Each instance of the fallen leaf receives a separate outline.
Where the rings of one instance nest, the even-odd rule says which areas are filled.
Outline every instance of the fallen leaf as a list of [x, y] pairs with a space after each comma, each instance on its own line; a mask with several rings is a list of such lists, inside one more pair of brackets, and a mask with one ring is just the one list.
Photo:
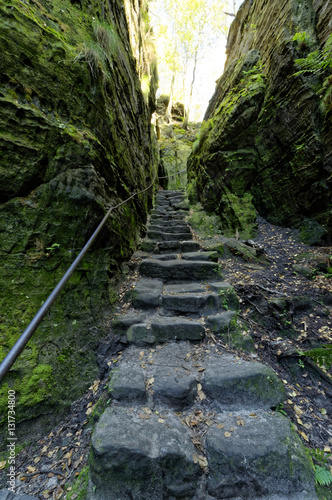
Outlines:
[[6, 463], [6, 459], [5, 461], [1, 461], [0, 464], [0, 470], [2, 470], [5, 466], [7, 462]]
[[144, 414], [140, 413], [142, 414], [139, 414], [139, 418], [142, 419], [149, 419], [150, 417], [150, 415]]
[[165, 423], [165, 420], [161, 418], [159, 418], [158, 421], [160, 423]]
[[85, 415], [90, 415], [92, 412], [94, 407], [89, 407], [85, 413], [87, 414]]
[[300, 431], [298, 431], [301, 436], [308, 442], [309, 442], [309, 438], [307, 436], [304, 432], [299, 430]]
[[38, 463], [41, 459], [41, 457], [35, 457], [34, 459], [34, 463]]
[[224, 435], [226, 438], [231, 437], [231, 433], [227, 431], [224, 433]]
[[199, 391], [198, 392], [198, 396], [201, 401], [206, 399], [206, 396], [202, 390], [201, 390]]
[[45, 445], [45, 447], [44, 445], [41, 451], [41, 454], [46, 453], [46, 452], [48, 448], [49, 447]]
[[221, 429], [224, 428], [224, 424], [223, 423], [219, 423], [218, 425], [217, 423], [217, 428]]
[[321, 409], [321, 414], [324, 415], [328, 414], [327, 413], [327, 410], [324, 408]]
[[37, 471], [37, 468], [32, 466], [27, 466], [27, 468], [26, 468], [29, 473], [33, 473]]
[[152, 385], [154, 381], [154, 377], [153, 377], [148, 380], [148, 384]]
[[331, 453], [331, 448], [329, 446], [325, 446], [324, 448], [324, 452], [329, 453]]
[[295, 404], [294, 407], [294, 411], [295, 409], [296, 414], [301, 415], [303, 414], [303, 412], [299, 406]]

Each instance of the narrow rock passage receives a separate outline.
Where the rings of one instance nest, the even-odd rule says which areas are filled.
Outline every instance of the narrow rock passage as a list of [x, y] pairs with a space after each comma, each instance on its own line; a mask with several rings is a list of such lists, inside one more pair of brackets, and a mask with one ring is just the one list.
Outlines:
[[162, 191], [157, 195], [156, 206], [152, 214], [147, 238], [142, 245], [144, 252], [139, 269], [141, 276], [133, 293], [133, 308], [114, 320], [113, 329], [124, 336], [130, 345], [111, 374], [109, 388], [113, 399], [96, 426], [92, 439], [88, 498], [92, 500], [232, 499], [297, 500], [316, 500], [312, 467], [298, 436], [291, 429], [290, 420], [270, 410], [285, 399], [283, 385], [272, 370], [259, 362], [228, 353], [210, 339], [226, 336], [232, 345], [252, 351], [252, 339], [237, 320], [237, 296], [230, 285], [223, 282], [217, 252], [203, 252], [191, 238], [190, 230], [184, 221], [188, 205], [182, 192]]

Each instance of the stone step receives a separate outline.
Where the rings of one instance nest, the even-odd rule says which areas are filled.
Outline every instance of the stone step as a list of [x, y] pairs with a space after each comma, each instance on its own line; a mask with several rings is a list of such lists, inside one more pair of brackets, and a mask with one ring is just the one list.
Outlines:
[[142, 278], [136, 285], [133, 291], [132, 296], [132, 302], [134, 307], [140, 309], [149, 309], [161, 306], [161, 300], [163, 289], [163, 283], [161, 280]]
[[181, 253], [171, 253], [167, 254], [152, 254], [148, 256], [145, 257], [148, 258], [156, 260], [163, 260], [161, 261], [170, 260], [174, 260], [180, 258]]
[[130, 404], [135, 399], [140, 399], [146, 403], [150, 402], [161, 403], [174, 409], [178, 409], [192, 404], [198, 394], [196, 384], [193, 389], [193, 380], [201, 384], [203, 392], [208, 398], [209, 406], [215, 410], [221, 411], [260, 410], [268, 410], [284, 401], [286, 397], [283, 385], [272, 369], [259, 362], [247, 361], [228, 353], [218, 352], [193, 346], [187, 342], [176, 342], [172, 341], [157, 348], [148, 348], [144, 351], [135, 346], [131, 346], [125, 351], [119, 364], [112, 371], [110, 375], [111, 379], [109, 389], [115, 399], [119, 401], [126, 401]]
[[147, 233], [148, 238], [152, 240], [161, 241], [179, 241], [190, 240], [192, 239], [192, 235], [189, 229], [189, 232], [182, 232], [184, 233], [176, 232], [170, 232], [158, 231], [149, 229]]
[[191, 233], [190, 229], [188, 225], [184, 224], [177, 226], [169, 226], [166, 228], [162, 226], [155, 224], [150, 224], [148, 234], [151, 232], [165, 233], [168, 234], [172, 233], [173, 234], [182, 233], [182, 234], [186, 233], [191, 236]]
[[166, 317], [154, 316], [149, 322], [138, 324], [133, 324], [127, 331], [127, 341], [136, 345], [143, 346], [159, 343], [163, 343], [172, 340], [190, 340], [194, 341], [201, 340], [205, 337], [205, 329], [203, 324], [197, 321], [179, 317]]
[[163, 228], [164, 229], [170, 227], [180, 227], [185, 226], [183, 227], [188, 227], [188, 226], [184, 221], [178, 220], [162, 220], [162, 218], [157, 218], [155, 219], [151, 218], [150, 221], [150, 225], [158, 225], [158, 226]]
[[[194, 464], [193, 459], [195, 448], [191, 440], [190, 430], [184, 426], [176, 415], [169, 413], [164, 420], [154, 413], [148, 415], [134, 411], [129, 408], [120, 407], [112, 409], [107, 408], [98, 423], [92, 438], [92, 455], [90, 459], [90, 476], [91, 484], [88, 499], [127, 500], [131, 499], [152, 500], [161, 500], [165, 498], [191, 498], [195, 491], [201, 474], [198, 464]], [[149, 417], [147, 420], [144, 415]]]
[[207, 491], [213, 498], [222, 499], [227, 498], [238, 499], [246, 498], [258, 500], [263, 493], [268, 498], [278, 499], [282, 498], [289, 499], [294, 494], [303, 499], [313, 499], [317, 498], [314, 490], [313, 469], [300, 441], [299, 437], [291, 428], [291, 422], [278, 413], [273, 414], [265, 412], [250, 412], [242, 411], [236, 416], [231, 416], [227, 413], [218, 415], [219, 424], [212, 425], [207, 432], [205, 442], [207, 459], [209, 467], [209, 475], [207, 483]]
[[201, 314], [216, 311], [220, 308], [221, 301], [219, 296], [215, 293], [206, 294], [190, 293], [185, 294], [179, 294], [163, 295], [161, 298], [161, 304], [163, 308], [167, 310], [180, 312], [187, 313], [192, 313]]
[[170, 222], [170, 221], [174, 222], [178, 222], [182, 223], [184, 222], [184, 218], [183, 216], [178, 214], [174, 215], [174, 214], [171, 215], [166, 212], [165, 213], [153, 214], [151, 216], [151, 221], [157, 221]]
[[184, 252], [199, 251], [200, 247], [199, 243], [192, 241], [174, 241], [157, 242], [153, 240], [146, 238], [142, 242], [140, 247], [141, 251], [160, 254], [165, 254], [175, 252]]
[[[283, 386], [271, 369], [260, 363], [246, 361], [213, 348], [182, 342], [171, 342], [156, 348], [143, 350], [132, 346], [127, 349], [111, 374], [109, 389], [114, 400], [104, 412], [96, 426], [92, 438], [92, 451], [89, 462], [90, 480], [88, 495], [89, 500], [127, 500], [132, 497], [138, 500], [191, 499], [205, 499], [300, 500], [317, 500], [314, 488], [314, 475], [312, 465], [297, 434], [293, 431], [289, 420], [278, 413], [271, 412], [268, 408], [281, 402], [285, 397]], [[200, 443], [199, 449], [194, 447], [193, 440]], [[238, 406], [233, 406], [236, 399]]]
[[205, 327], [219, 336], [225, 344], [232, 348], [239, 349], [249, 352], [254, 350], [254, 342], [251, 336], [248, 334], [245, 326], [238, 323], [237, 318], [237, 313], [233, 310], [226, 310], [226, 311], [205, 317]]
[[191, 252], [183, 253], [181, 257], [182, 259], [187, 260], [205, 261], [209, 261], [218, 262], [218, 258], [219, 258], [218, 252], [214, 251], [202, 251], [200, 252]]
[[193, 281], [194, 280], [205, 280], [213, 278], [220, 278], [221, 273], [219, 267], [213, 262], [176, 260], [164, 261], [160, 261], [151, 259], [147, 259], [142, 261], [139, 267], [139, 271], [142, 276], [159, 279], [167, 281], [174, 280], [174, 281], [183, 280]]
[[199, 377], [198, 368], [192, 369], [193, 363], [187, 358], [188, 352], [193, 355], [194, 351], [191, 345], [185, 342], [170, 342], [157, 349], [148, 349], [142, 352], [141, 348], [131, 346], [126, 350], [120, 364], [110, 373], [109, 391], [116, 400], [131, 405], [134, 401], [140, 401], [143, 405], [154, 404], [162, 404], [177, 410], [190, 406], [197, 397], [197, 381]]
[[272, 369], [258, 362], [237, 359], [231, 355], [226, 353], [219, 356], [212, 354], [207, 355], [205, 359], [205, 368], [201, 383], [204, 393], [211, 398], [213, 406], [220, 411], [226, 409], [239, 411], [242, 409], [268, 409], [276, 406], [285, 399], [285, 394], [283, 385]]

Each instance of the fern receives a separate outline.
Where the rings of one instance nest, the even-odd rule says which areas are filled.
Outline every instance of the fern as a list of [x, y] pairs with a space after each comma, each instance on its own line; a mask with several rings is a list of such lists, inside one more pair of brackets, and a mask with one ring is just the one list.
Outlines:
[[292, 76], [297, 76], [308, 73], [316, 75], [321, 74], [328, 70], [332, 68], [332, 35], [330, 35], [327, 40], [323, 49], [312, 52], [305, 58], [297, 59], [296, 58], [295, 63], [301, 70], [297, 72]]
[[325, 344], [327, 345], [322, 345], [322, 346], [305, 352], [305, 355], [309, 357], [316, 363], [321, 367], [325, 367], [328, 371], [329, 370], [332, 364], [332, 345], [330, 344]]
[[331, 484], [332, 484], [332, 475], [329, 470], [323, 467], [316, 465], [314, 466], [315, 470], [315, 482], [318, 484], [322, 486], [327, 486]]

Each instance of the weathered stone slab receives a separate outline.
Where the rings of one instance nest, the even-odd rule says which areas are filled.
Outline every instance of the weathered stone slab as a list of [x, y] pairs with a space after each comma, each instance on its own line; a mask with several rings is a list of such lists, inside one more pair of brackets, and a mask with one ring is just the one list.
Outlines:
[[179, 254], [175, 253], [168, 253], [166, 254], [152, 254], [150, 257], [151, 259], [164, 261], [167, 260], [174, 260], [178, 258], [179, 256]]
[[183, 312], [190, 312], [194, 313], [201, 312], [211, 312], [215, 311], [219, 308], [220, 304], [220, 297], [216, 294], [195, 294], [193, 293], [187, 294], [181, 293], [183, 294], [178, 294], [162, 295], [162, 305], [165, 309]]
[[163, 289], [163, 283], [161, 280], [149, 279], [143, 279], [145, 278], [139, 280], [132, 293], [132, 298], [133, 304], [135, 308], [149, 308], [158, 307], [161, 303], [161, 297]]
[[151, 322], [151, 331], [158, 342], [165, 342], [169, 340], [202, 340], [205, 335], [205, 331], [204, 326], [200, 323], [195, 321], [182, 318], [172, 317], [163, 317], [159, 319], [153, 319]]
[[228, 409], [251, 408], [261, 408], [268, 409], [276, 406], [280, 403], [285, 400], [285, 394], [282, 382], [278, 378], [273, 370], [261, 363], [238, 360], [233, 356], [224, 353], [222, 356], [212, 356], [206, 360], [206, 367], [202, 381], [203, 391], [210, 396], [219, 408]]
[[184, 224], [177, 226], [169, 226], [166, 228], [156, 223], [152, 224], [149, 227], [149, 233], [152, 232], [166, 232], [167, 234], [171, 233], [172, 234], [191, 234], [190, 228], [186, 225]]
[[236, 327], [236, 322], [237, 316], [235, 311], [229, 310], [231, 311], [226, 311], [219, 314], [208, 316], [205, 321], [206, 327], [216, 333], [227, 333], [232, 330]]
[[188, 227], [186, 223], [184, 221], [180, 220], [164, 220], [163, 218], [159, 217], [157, 218], [151, 219], [151, 223], [158, 225], [164, 228], [167, 227], [181, 227], [183, 226]]
[[191, 373], [181, 368], [166, 367], [158, 367], [154, 375], [154, 380], [152, 388], [153, 392], [152, 398], [155, 403], [163, 403], [170, 406], [175, 410], [180, 410], [193, 403], [197, 395], [197, 381], [194, 373]]
[[297, 435], [291, 431], [290, 421], [279, 414], [272, 414], [255, 412], [251, 415], [241, 411], [237, 417], [225, 414], [218, 417], [222, 423], [219, 428], [215, 425], [211, 426], [206, 436], [206, 445], [209, 467], [208, 492], [216, 499], [235, 498], [249, 498], [257, 500], [263, 495], [288, 495], [305, 491], [313, 495], [312, 499], [316, 498], [313, 485], [313, 469], [309, 459]]
[[194, 241], [182, 241], [181, 244], [181, 251], [183, 252], [187, 252], [198, 251], [200, 248], [200, 244]]
[[129, 408], [107, 408], [97, 424], [92, 439], [92, 455], [90, 461], [90, 478], [92, 482], [88, 496], [89, 500], [122, 500], [137, 499], [162, 500], [166, 498], [193, 498], [201, 473], [198, 464], [193, 463], [194, 446], [191, 441], [190, 431], [181, 423], [179, 418], [170, 412], [161, 418], [154, 413], [145, 418], [140, 418], [141, 413]]
[[201, 280], [219, 277], [220, 273], [218, 266], [214, 262], [192, 261], [186, 261], [178, 260], [162, 262], [150, 259], [147, 259], [140, 263], [139, 271], [143, 276], [165, 280], [186, 280], [190, 281], [197, 280]]
[[108, 387], [109, 391], [116, 400], [123, 401], [144, 400], [146, 393], [146, 388], [142, 369], [140, 365], [129, 363], [120, 363], [119, 367], [112, 370], [111, 377]]
[[186, 260], [209, 261], [218, 262], [218, 253], [216, 252], [188, 252], [182, 254], [182, 259]]
[[164, 285], [164, 294], [171, 294], [192, 293], [201, 293], [207, 291], [207, 287], [205, 284], [199, 283], [186, 283], [184, 284], [180, 284]]
[[149, 239], [153, 240], [162, 241], [177, 241], [190, 240], [192, 237], [191, 233], [185, 232], [172, 232], [158, 231], [149, 229], [147, 234]]
[[158, 242], [156, 245], [156, 250], [160, 252], [167, 253], [177, 250], [181, 251], [181, 242], [177, 241], [168, 241], [164, 242]]
[[135, 324], [129, 327], [127, 331], [127, 341], [136, 345], [141, 346], [151, 345], [157, 342], [157, 338], [152, 332], [149, 325], [147, 323]]
[[116, 315], [113, 321], [112, 322], [112, 327], [114, 331], [120, 333], [124, 333], [130, 326], [135, 324], [142, 323], [146, 320], [147, 316], [146, 313], [129, 312], [129, 313], [122, 315]]

